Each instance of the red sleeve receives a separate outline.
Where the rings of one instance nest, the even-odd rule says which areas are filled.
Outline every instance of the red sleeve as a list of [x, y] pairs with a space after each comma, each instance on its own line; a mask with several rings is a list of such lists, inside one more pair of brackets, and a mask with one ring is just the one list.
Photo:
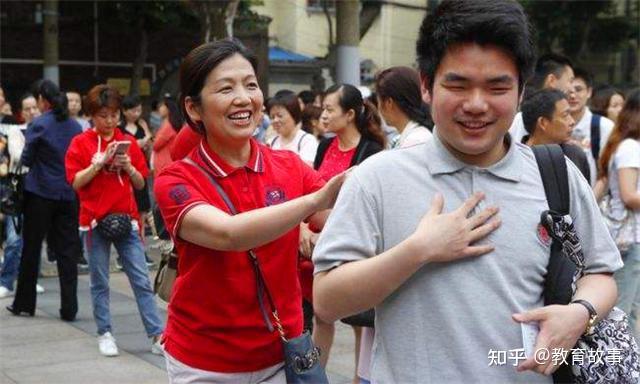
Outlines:
[[174, 163], [163, 171], [155, 180], [154, 185], [154, 194], [159, 207], [167, 229], [171, 234], [175, 241], [181, 224], [185, 214], [195, 207], [202, 204], [209, 204], [203, 195], [193, 186], [197, 183], [179, 163]]
[[141, 149], [137, 143], [136, 139], [132, 136], [127, 136], [127, 139], [132, 143], [129, 150], [129, 154], [131, 159], [132, 164], [138, 172], [140, 172], [143, 178], [148, 178], [149, 170], [145, 158], [144, 154]]
[[72, 139], [65, 156], [65, 167], [67, 182], [71, 185], [77, 173], [89, 166], [91, 162], [91, 158], [87, 154], [83, 153], [80, 139], [81, 135], [79, 135]]
[[170, 152], [171, 159], [175, 161], [180, 160], [184, 158], [199, 144], [203, 137], [203, 136], [194, 131], [189, 125], [185, 124], [178, 133], [174, 141], [174, 144]]
[[314, 192], [318, 190], [324, 186], [326, 182], [321, 175], [307, 164], [300, 159], [300, 163], [302, 168], [303, 190], [303, 194], [306, 195]]
[[168, 121], [161, 126], [156, 135], [153, 146], [153, 151], [157, 152], [159, 151], [170, 142], [173, 137], [177, 134], [171, 125]]

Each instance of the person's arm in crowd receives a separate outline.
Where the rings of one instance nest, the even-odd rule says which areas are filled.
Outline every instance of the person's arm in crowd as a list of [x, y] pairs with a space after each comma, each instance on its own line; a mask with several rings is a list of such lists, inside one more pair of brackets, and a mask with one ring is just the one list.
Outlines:
[[153, 137], [153, 136], [149, 128], [147, 122], [143, 119], [139, 119], [139, 123], [143, 130], [145, 134], [145, 135], [142, 139], [138, 140], [137, 141], [138, 144], [143, 151], [146, 151], [150, 146], [151, 141]]
[[317, 273], [314, 279], [314, 308], [318, 316], [327, 322], [332, 322], [349, 315], [363, 311], [376, 306], [396, 290], [419, 269], [427, 263], [447, 262], [469, 257], [481, 256], [494, 250], [494, 245], [473, 245], [478, 241], [484, 238], [500, 226], [501, 221], [494, 217], [499, 209], [494, 206], [485, 209], [474, 215], [468, 216], [484, 197], [483, 193], [476, 193], [453, 212], [443, 214], [444, 198], [439, 194], [433, 199], [430, 210], [423, 217], [412, 235], [397, 245], [376, 256], [361, 260], [345, 263], [328, 271]]
[[596, 201], [601, 201], [607, 192], [608, 188], [608, 178], [604, 177], [600, 177], [596, 182], [593, 188], [594, 194]]
[[145, 180], [141, 173], [136, 168], [131, 162], [131, 158], [129, 154], [117, 154], [114, 159], [114, 166], [117, 168], [122, 170], [128, 174], [133, 185], [134, 189], [139, 190], [143, 189], [145, 185]]
[[226, 251], [245, 251], [262, 245], [274, 240], [293, 228], [314, 212], [331, 208], [346, 177], [346, 173], [335, 177], [318, 191], [277, 205], [240, 213], [236, 215], [230, 215], [211, 205], [203, 204], [196, 206], [187, 212], [178, 230], [178, 235], [184, 240], [207, 248]]
[[[590, 317], [589, 311], [582, 304], [575, 303], [567, 305], [552, 305], [539, 308], [524, 313], [512, 315], [515, 321], [522, 322], [539, 322], [541, 331], [536, 340], [535, 350], [546, 349], [551, 351], [556, 349], [569, 350], [574, 347], [578, 339], [586, 330]], [[573, 299], [585, 300], [591, 304], [597, 312], [599, 320], [611, 311], [617, 299], [617, 287], [614, 279], [610, 273], [598, 273], [585, 275], [577, 281], [577, 289]], [[517, 367], [518, 371], [531, 370], [548, 376], [560, 367], [553, 363], [553, 359], [549, 359], [543, 364], [538, 363], [533, 357], [526, 360]]]
[[13, 129], [14, 127], [18, 126], [20, 130], [25, 130], [27, 126], [26, 124], [20, 124], [22, 125], [14, 124], [0, 124], [0, 134], [6, 136], [8, 135], [9, 130]]
[[77, 190], [81, 189], [92, 181], [101, 171], [105, 164], [112, 157], [116, 142], [112, 142], [107, 147], [103, 153], [95, 153], [89, 166], [76, 173], [71, 184], [72, 188], [77, 191]]
[[24, 148], [22, 152], [21, 160], [21, 164], [25, 166], [30, 167], [33, 163], [37, 152], [37, 148], [40, 140], [45, 130], [43, 126], [39, 124], [30, 124], [24, 134], [25, 138], [25, 144]]
[[622, 168], [618, 170], [618, 175], [621, 198], [626, 207], [632, 210], [636, 210], [640, 209], [640, 194], [637, 189], [638, 173], [638, 168]]

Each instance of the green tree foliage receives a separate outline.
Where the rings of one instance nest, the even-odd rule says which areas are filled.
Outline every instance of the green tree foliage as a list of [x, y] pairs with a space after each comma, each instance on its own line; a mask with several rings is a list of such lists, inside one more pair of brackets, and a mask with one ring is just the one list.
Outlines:
[[[631, 38], [638, 38], [640, 27], [638, 23], [638, 16], [632, 17], [617, 12], [616, 6], [621, 4], [625, 8], [624, 2], [610, 0], [564, 1], [521, 0], [535, 27], [539, 52], [559, 51], [579, 61], [584, 60], [594, 51], [600, 54], [615, 52], [625, 47]], [[633, 6], [626, 5], [628, 11], [637, 13], [637, 4], [634, 11]]]

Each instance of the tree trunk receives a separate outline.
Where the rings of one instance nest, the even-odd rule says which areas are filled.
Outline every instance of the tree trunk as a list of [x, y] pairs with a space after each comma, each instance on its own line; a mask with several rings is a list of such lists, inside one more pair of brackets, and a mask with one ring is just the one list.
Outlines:
[[43, 32], [43, 78], [50, 80], [59, 85], [59, 57], [58, 42], [59, 38], [58, 17], [58, 0], [48, 0], [43, 2], [44, 25]]
[[337, 81], [341, 83], [347, 83], [356, 86], [360, 85], [359, 43], [360, 39], [359, 30], [359, 2], [355, 0], [336, 1], [336, 23], [337, 55]]
[[148, 39], [147, 32], [145, 28], [145, 22], [144, 17], [141, 16], [138, 21], [137, 26], [137, 34], [139, 37], [138, 53], [133, 63], [129, 95], [140, 95], [140, 85], [143, 78], [144, 68], [148, 54]]

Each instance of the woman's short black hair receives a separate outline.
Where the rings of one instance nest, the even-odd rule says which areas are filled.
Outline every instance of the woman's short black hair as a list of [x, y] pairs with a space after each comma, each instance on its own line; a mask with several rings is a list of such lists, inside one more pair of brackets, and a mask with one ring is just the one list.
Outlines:
[[185, 108], [185, 99], [189, 96], [194, 103], [200, 103], [200, 95], [209, 74], [224, 60], [236, 54], [240, 54], [243, 57], [248, 60], [252, 67], [257, 73], [257, 60], [254, 54], [248, 49], [237, 39], [226, 39], [200, 45], [191, 51], [185, 58], [180, 67], [179, 73], [180, 85], [180, 93], [179, 102], [180, 108], [185, 120], [193, 129], [201, 134], [204, 134], [204, 126], [193, 121], [189, 117]]
[[443, 0], [433, 13], [426, 16], [422, 22], [416, 47], [418, 62], [421, 73], [428, 79], [429, 90], [433, 88], [434, 77], [438, 67], [450, 47], [460, 43], [475, 43], [483, 46], [492, 45], [499, 47], [512, 57], [517, 67], [519, 76], [518, 82], [520, 94], [525, 83], [532, 73], [535, 57], [532, 28], [521, 5], [513, 0]]

